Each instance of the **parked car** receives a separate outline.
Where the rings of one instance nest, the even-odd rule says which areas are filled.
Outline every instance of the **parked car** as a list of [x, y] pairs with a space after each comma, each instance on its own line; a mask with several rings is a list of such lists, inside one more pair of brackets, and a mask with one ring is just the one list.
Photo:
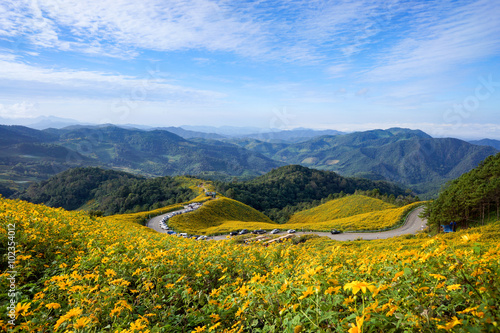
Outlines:
[[172, 230], [168, 230], [167, 233], [167, 234], [172, 235], [176, 235], [176, 232]]
[[241, 235], [249, 233], [250, 232], [246, 229], [243, 229], [237, 234]]
[[188, 236], [188, 234], [186, 233], [179, 233], [178, 235], [182, 237], [183, 237], [187, 238]]
[[342, 232], [336, 229], [332, 229], [331, 232], [331, 234], [339, 234]]
[[266, 230], [259, 229], [257, 230], [252, 231], [253, 234], [265, 234], [266, 232]]
[[238, 232], [237, 231], [233, 231], [229, 233], [230, 236], [234, 236], [238, 235]]
[[286, 232], [290, 233], [294, 233], [297, 231], [293, 229], [291, 229]]
[[207, 238], [207, 236], [203, 235], [200, 236], [196, 239], [199, 240], [206, 240]]
[[276, 234], [280, 232], [280, 230], [278, 229], [274, 229], [269, 233], [272, 234]]

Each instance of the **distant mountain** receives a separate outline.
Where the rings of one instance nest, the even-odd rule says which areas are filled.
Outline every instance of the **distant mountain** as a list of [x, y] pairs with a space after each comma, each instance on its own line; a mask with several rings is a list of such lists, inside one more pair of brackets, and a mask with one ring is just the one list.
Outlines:
[[221, 142], [214, 144], [189, 141], [166, 130], [149, 130], [127, 129], [111, 125], [89, 126], [76, 125], [59, 129], [52, 128], [40, 131], [20, 126], [2, 126], [0, 128], [0, 155], [2, 159], [0, 163], [0, 181], [15, 180], [21, 182], [31, 182], [45, 179], [70, 167], [87, 166], [97, 166], [118, 169], [144, 175], [155, 176], [216, 173], [232, 176], [257, 176], [283, 164], [259, 154], [234, 145]]
[[372, 179], [383, 179], [393, 181], [418, 191], [418, 193], [431, 195], [436, 194], [442, 184], [447, 181], [455, 178], [477, 166], [481, 160], [498, 152], [494, 148], [474, 145], [457, 139], [434, 139], [422, 131], [394, 128], [394, 129], [359, 132], [344, 135], [320, 137], [301, 143], [291, 145], [275, 154], [273, 158], [280, 161], [291, 164], [295, 163], [320, 169], [336, 171], [343, 175], [366, 177]]
[[16, 125], [29, 127], [35, 129], [41, 130], [49, 128], [61, 128], [73, 125], [91, 125], [87, 123], [83, 123], [73, 119], [57, 117], [53, 116], [41, 116], [34, 118], [16, 118], [12, 119], [6, 118], [0, 118], [0, 124], [9, 125]]
[[484, 139], [480, 140], [477, 140], [469, 141], [469, 143], [477, 145], [485, 146], [489, 146], [494, 148], [498, 150], [500, 150], [500, 140], [488, 139]]
[[200, 132], [188, 130], [184, 129], [180, 127], [157, 127], [159, 128], [154, 128], [154, 130], [165, 130], [170, 132], [176, 134], [185, 139], [199, 138], [208, 139], [223, 139], [226, 137], [221, 135], [213, 133]]
[[192, 131], [208, 133], [213, 133], [218, 134], [224, 136], [236, 136], [255, 133], [260, 131], [262, 129], [255, 127], [247, 127], [225, 126], [218, 127], [210, 126], [196, 126], [182, 125], [181, 128]]
[[236, 137], [242, 138], [257, 139], [255, 140], [270, 142], [293, 143], [306, 141], [312, 138], [329, 135], [331, 136], [343, 134], [345, 133], [339, 131], [333, 130], [316, 130], [300, 128], [298, 129], [288, 130], [268, 132], [248, 134], [240, 135]]

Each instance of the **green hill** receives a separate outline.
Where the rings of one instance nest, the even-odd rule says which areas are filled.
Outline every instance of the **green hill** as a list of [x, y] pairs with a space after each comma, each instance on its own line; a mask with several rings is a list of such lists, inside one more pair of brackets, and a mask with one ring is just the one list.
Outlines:
[[291, 217], [288, 223], [309, 223], [322, 222], [356, 215], [389, 209], [397, 207], [381, 200], [361, 195], [353, 195], [338, 199], [329, 201], [326, 203], [310, 209], [296, 213]]
[[226, 222], [235, 221], [232, 230], [242, 229], [248, 227], [247, 222], [259, 222], [272, 223], [272, 221], [265, 215], [249, 206], [235, 200], [222, 197], [205, 203], [198, 209], [192, 212], [176, 216], [170, 219], [169, 226], [182, 231], [194, 234], [206, 233], [206, 229], [218, 226]]
[[352, 194], [359, 190], [373, 190], [386, 195], [392, 195], [396, 197], [405, 195], [405, 191], [399, 187], [389, 182], [347, 177], [343, 177], [333, 172], [317, 170], [297, 165], [290, 165], [275, 169], [266, 174], [249, 181], [237, 183], [229, 183], [215, 182], [217, 190], [227, 196], [242, 202], [268, 215], [275, 221], [286, 222], [291, 215], [297, 211], [309, 208], [313, 205], [318, 205], [322, 199], [332, 199], [336, 196], [344, 193]]
[[198, 194], [186, 187], [182, 180], [166, 176], [150, 179], [115, 170], [109, 170], [92, 168], [74, 168], [61, 173], [43, 182], [31, 185], [26, 191], [18, 195], [19, 198], [35, 203], [42, 203], [51, 207], [61, 207], [69, 210], [84, 209], [101, 211], [107, 215], [112, 214], [150, 210], [176, 203], [188, 201]]
[[458, 222], [463, 226], [471, 224], [483, 223], [491, 218], [496, 220], [500, 219], [500, 153], [486, 158], [478, 167], [450, 182], [445, 190], [440, 193], [438, 198], [430, 204], [427, 213], [429, 216], [429, 224], [437, 228], [442, 224], [447, 224], [453, 221]]

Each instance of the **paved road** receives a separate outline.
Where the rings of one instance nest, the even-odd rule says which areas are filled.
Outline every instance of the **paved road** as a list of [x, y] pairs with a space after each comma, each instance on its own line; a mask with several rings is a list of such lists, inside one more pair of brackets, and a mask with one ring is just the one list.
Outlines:
[[[401, 227], [393, 230], [381, 232], [365, 233], [357, 232], [359, 233], [345, 233], [334, 235], [328, 232], [297, 232], [296, 235], [313, 234], [325, 237], [328, 237], [335, 240], [344, 241], [360, 239], [370, 240], [379, 239], [384, 239], [407, 234], [414, 234], [419, 231], [424, 229], [427, 221], [420, 218], [418, 216], [422, 211], [424, 207], [419, 207], [411, 212], [408, 216], [405, 224]], [[159, 227], [159, 223], [165, 214], [153, 218], [147, 222], [147, 226], [159, 232], [167, 232]], [[215, 236], [209, 237], [209, 239], [218, 240], [226, 239], [228, 235], [221, 235], [219, 236]], [[275, 235], [282, 235], [287, 233], [283, 232]]]

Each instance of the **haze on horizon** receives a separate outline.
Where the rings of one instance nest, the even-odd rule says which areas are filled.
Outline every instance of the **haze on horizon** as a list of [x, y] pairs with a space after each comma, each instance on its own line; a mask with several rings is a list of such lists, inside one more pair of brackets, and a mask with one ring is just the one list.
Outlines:
[[235, 2], [204, 0], [185, 1], [77, 0], [7, 0], [0, 2], [0, 118], [18, 119], [51, 116], [75, 119], [82, 122], [166, 126], [195, 125], [221, 126], [226, 125], [286, 129], [301, 127], [347, 131], [395, 127], [419, 128], [436, 137], [445, 136], [500, 139], [500, 2], [493, 0], [467, 1], [380, 1], [376, 0], [344, 1], [281, 1], [272, 3], [251, 1]]

